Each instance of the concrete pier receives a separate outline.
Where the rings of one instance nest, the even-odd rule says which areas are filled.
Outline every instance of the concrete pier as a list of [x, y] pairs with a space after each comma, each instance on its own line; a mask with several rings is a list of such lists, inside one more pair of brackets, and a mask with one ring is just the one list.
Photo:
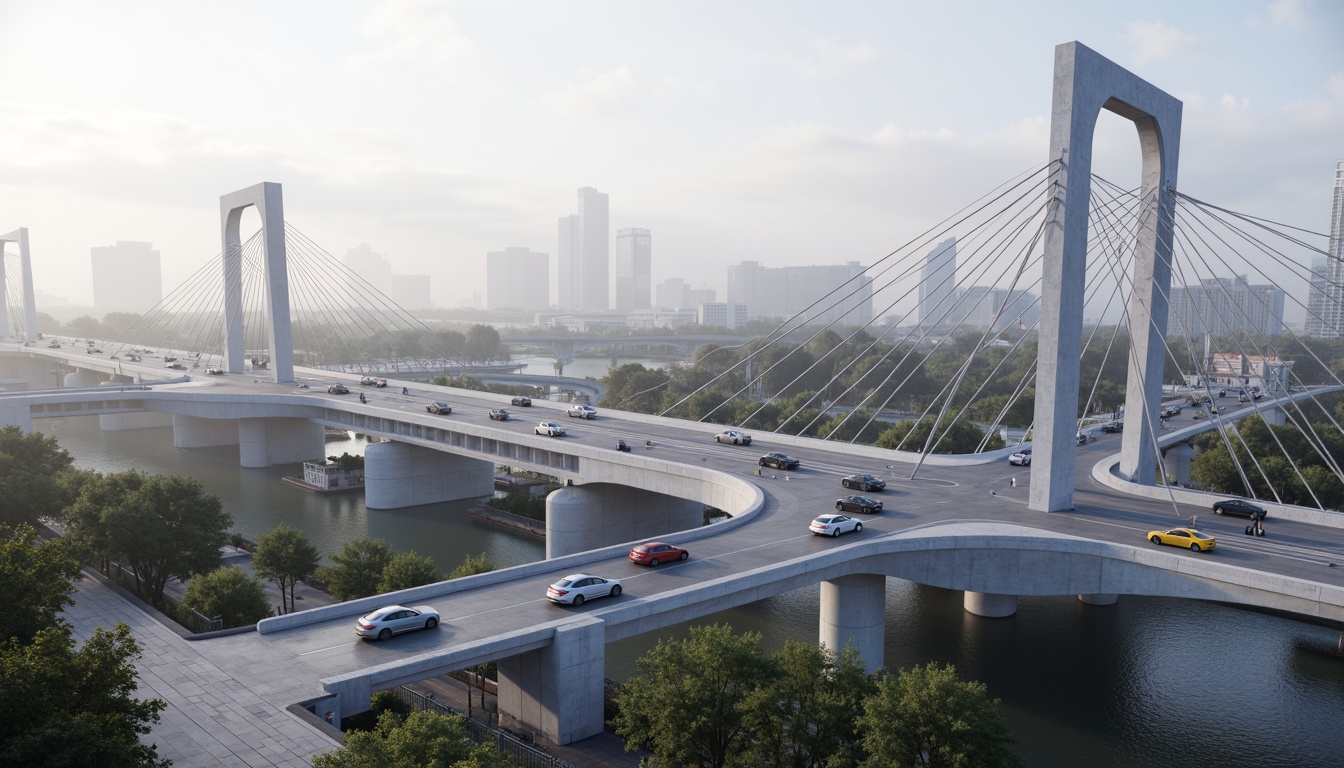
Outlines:
[[604, 623], [600, 620], [586, 616], [556, 628], [553, 642], [545, 648], [498, 660], [498, 701], [501, 714], [511, 716], [539, 730], [545, 738], [559, 744], [566, 744], [603, 732], [603, 704], [605, 648]]
[[382, 442], [369, 445], [365, 453], [365, 481], [366, 507], [370, 509], [396, 509], [433, 503], [490, 496], [493, 492], [493, 466], [490, 462], [455, 455], [399, 442]]
[[212, 447], [238, 444], [238, 419], [211, 419], [181, 415], [173, 415], [174, 448], [195, 448]]
[[605, 483], [594, 483], [561, 488], [551, 493], [546, 499], [547, 559], [615, 544], [665, 535], [672, 532], [702, 527], [704, 517], [704, 504], [627, 486]]
[[1017, 595], [985, 593], [965, 591], [963, 601], [963, 606], [966, 611], [975, 615], [988, 618], [1001, 618], [1015, 615], [1017, 608]]
[[1118, 595], [1114, 594], [1080, 594], [1077, 599], [1084, 604], [1098, 606], [1108, 606], [1116, 604], [1118, 600]]
[[884, 655], [886, 577], [875, 574], [857, 574], [821, 582], [819, 625], [819, 642], [837, 653], [848, 646], [854, 648], [864, 662], [866, 671], [873, 672], [885, 666]]
[[286, 418], [245, 418], [238, 421], [238, 437], [241, 467], [260, 468], [289, 463], [325, 459], [325, 435], [322, 425], [306, 419]]

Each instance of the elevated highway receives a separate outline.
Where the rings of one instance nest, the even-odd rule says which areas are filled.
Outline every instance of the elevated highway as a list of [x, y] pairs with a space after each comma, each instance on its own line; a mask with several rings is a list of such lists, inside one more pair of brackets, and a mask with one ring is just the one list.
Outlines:
[[[818, 637], [835, 648], [852, 642], [870, 666], [880, 666], [886, 576], [967, 591], [967, 609], [986, 615], [1011, 614], [1017, 595], [1078, 595], [1099, 604], [1128, 593], [1214, 599], [1344, 622], [1344, 529], [1299, 521], [1293, 511], [1274, 509], [1266, 539], [1240, 537], [1241, 521], [1223, 521], [1208, 513], [1208, 496], [1142, 498], [1112, 481], [1118, 439], [1106, 435], [1080, 449], [1074, 510], [1049, 514], [1028, 510], [1029, 472], [1000, 461], [1011, 449], [980, 457], [930, 457], [916, 479], [908, 479], [909, 454], [763, 433], [750, 448], [716, 444], [716, 426], [604, 410], [596, 421], [567, 419], [558, 405], [539, 402], [510, 422], [489, 421], [486, 414], [506, 397], [415, 385], [402, 397], [398, 381], [386, 389], [363, 389], [370, 400], [232, 375], [174, 384], [0, 394], [0, 412], [31, 418], [79, 414], [163, 413], [194, 419], [295, 420], [354, 429], [407, 445], [477, 461], [530, 467], [574, 482], [552, 496], [579, 495], [547, 517], [551, 535], [571, 544], [547, 561], [263, 621], [257, 633], [213, 639], [197, 647], [245, 685], [283, 704], [315, 699], [342, 715], [361, 711], [375, 690], [489, 661], [499, 661], [502, 707], [560, 744], [580, 739], [600, 728], [604, 643], [821, 582], [823, 598]], [[886, 477], [885, 512], [865, 519], [863, 532], [836, 540], [813, 537], [805, 526], [844, 493], [838, 479], [859, 471]], [[584, 509], [585, 493], [605, 486], [717, 505], [735, 516], [726, 523], [672, 533], [665, 515], [643, 529], [640, 518], [656, 514], [637, 496], [632, 509]], [[433, 604], [445, 618], [443, 627], [376, 644], [357, 640], [350, 625], [354, 617], [391, 601]], [[622, 579], [626, 593], [575, 609], [552, 606], [544, 597], [545, 586], [566, 573], [582, 570]], [[1200, 527], [1220, 536], [1217, 550], [1201, 554], [1154, 547], [1144, 540], [1146, 530], [1175, 526], [1196, 513], [1204, 516]], [[638, 567], [624, 559], [631, 540], [654, 535], [689, 546], [691, 560], [654, 569]], [[759, 454], [782, 449], [803, 461], [800, 471], [756, 473]], [[544, 418], [570, 428], [565, 438], [536, 436], [531, 427]], [[452, 402], [453, 415], [439, 418], [423, 410], [430, 398]], [[638, 446], [630, 455], [611, 450], [619, 437]], [[572, 523], [591, 514], [594, 525]]]

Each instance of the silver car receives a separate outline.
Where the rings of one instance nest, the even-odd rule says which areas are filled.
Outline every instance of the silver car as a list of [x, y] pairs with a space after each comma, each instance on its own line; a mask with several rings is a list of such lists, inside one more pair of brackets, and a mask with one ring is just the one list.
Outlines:
[[564, 428], [552, 422], [540, 422], [534, 429], [535, 434], [546, 435], [556, 437], [563, 436], [567, 433]]
[[615, 579], [606, 579], [588, 574], [578, 573], [567, 575], [548, 587], [546, 597], [553, 602], [563, 604], [581, 605], [588, 599], [607, 596], [617, 597], [622, 593], [621, 583]]
[[398, 605], [390, 605], [378, 609], [358, 619], [356, 626], [356, 632], [359, 636], [370, 639], [387, 640], [394, 634], [420, 629], [432, 629], [440, 623], [440, 615], [433, 607], [421, 605], [410, 608]]

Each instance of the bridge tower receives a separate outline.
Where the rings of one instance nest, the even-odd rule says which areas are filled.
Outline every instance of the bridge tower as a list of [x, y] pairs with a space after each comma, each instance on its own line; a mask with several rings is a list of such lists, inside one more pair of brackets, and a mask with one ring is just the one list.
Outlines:
[[1046, 223], [1031, 484], [1029, 507], [1049, 513], [1073, 508], [1083, 312], [1093, 140], [1096, 122], [1103, 108], [1133, 122], [1138, 133], [1142, 159], [1141, 206], [1133, 259], [1132, 292], [1129, 310], [1130, 357], [1120, 472], [1136, 482], [1151, 484], [1155, 481], [1154, 415], [1160, 402], [1171, 270], [1172, 230], [1182, 108], [1181, 102], [1076, 41], [1056, 46], [1050, 149], [1053, 203]]
[[241, 214], [248, 206], [256, 206], [261, 217], [265, 290], [264, 306], [271, 357], [269, 365], [274, 382], [294, 382], [293, 351], [281, 184], [263, 182], [220, 197], [224, 268], [225, 351], [224, 368], [229, 373], [243, 373], [245, 354], [242, 245], [239, 230]]
[[[24, 308], [24, 341], [37, 341], [37, 329], [31, 259], [29, 249], [28, 228], [22, 227], [10, 233], [0, 236], [0, 253], [2, 253], [4, 245], [11, 242], [18, 244], [21, 267], [22, 292]], [[0, 260], [0, 337], [8, 337], [15, 331], [9, 327], [8, 300], [5, 269]]]

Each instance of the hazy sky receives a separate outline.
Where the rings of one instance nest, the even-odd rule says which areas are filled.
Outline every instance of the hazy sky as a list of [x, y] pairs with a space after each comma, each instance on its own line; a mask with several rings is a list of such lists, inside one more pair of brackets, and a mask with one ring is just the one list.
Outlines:
[[[166, 291], [220, 252], [218, 197], [264, 180], [284, 184], [286, 220], [336, 256], [364, 241], [389, 257], [395, 272], [432, 274], [434, 302], [455, 307], [484, 292], [484, 253], [521, 245], [556, 256], [557, 217], [575, 212], [577, 187], [592, 186], [611, 195], [611, 226], [652, 229], [654, 283], [673, 276], [723, 291], [726, 265], [750, 258], [770, 266], [874, 260], [1007, 178], [1046, 161], [1054, 45], [1077, 39], [1185, 102], [1179, 188], [1186, 194], [1317, 231], [1328, 230], [1334, 164], [1344, 156], [1344, 3], [1327, 0], [1184, 2], [731, 2], [473, 2], [80, 2], [0, 2], [0, 232], [29, 227], [37, 289], [83, 303], [92, 301], [90, 247], [120, 240], [152, 241], [163, 254]], [[1097, 171], [1123, 178], [1138, 162], [1132, 129], [1109, 123], [1100, 146], [1123, 150], [1097, 159]]]

